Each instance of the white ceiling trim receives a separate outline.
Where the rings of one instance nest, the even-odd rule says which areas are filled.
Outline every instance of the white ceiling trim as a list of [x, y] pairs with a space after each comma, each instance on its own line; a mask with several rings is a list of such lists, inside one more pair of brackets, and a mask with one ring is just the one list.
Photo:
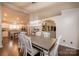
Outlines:
[[5, 6], [7, 6], [12, 9], [25, 13], [29, 14], [31, 12], [27, 11], [26, 11], [15, 6], [9, 3], [4, 3]]

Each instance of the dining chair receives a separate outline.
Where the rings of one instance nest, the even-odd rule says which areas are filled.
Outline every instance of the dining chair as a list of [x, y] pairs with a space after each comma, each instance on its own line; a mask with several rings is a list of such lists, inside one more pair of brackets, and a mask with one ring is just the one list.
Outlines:
[[24, 34], [19, 34], [18, 37], [19, 49], [20, 47], [23, 52], [23, 56], [27, 56], [27, 52], [25, 39], [24, 38]]
[[50, 32], [42, 32], [43, 36], [46, 37], [50, 37]]
[[22, 48], [22, 37], [23, 39], [22, 35], [23, 36], [20, 32], [18, 35], [18, 47], [21, 48]]
[[19, 34], [18, 38], [19, 36], [20, 46], [20, 47], [23, 51], [24, 49], [24, 51], [23, 55], [27, 55], [27, 52], [32, 56], [36, 55], [39, 51], [36, 49], [32, 47], [31, 37], [29, 37], [24, 34]]
[[22, 39], [22, 48], [24, 53], [22, 54], [25, 56], [27, 56], [27, 46], [24, 36], [20, 39]]
[[36, 36], [41, 36], [41, 32], [36, 32]]
[[26, 50], [24, 40], [23, 39], [24, 33], [19, 33], [18, 36], [18, 47], [23, 51], [24, 51], [23, 55], [27, 55], [27, 51], [24, 50]]
[[58, 54], [58, 49], [60, 41], [62, 37], [61, 35], [60, 35], [57, 40], [54, 46], [51, 50], [49, 54], [51, 55], [49, 56], [57, 56]]
[[38, 53], [40, 52], [35, 48], [32, 46], [31, 37], [25, 36], [26, 43], [27, 51], [31, 56], [33, 56], [37, 54]]

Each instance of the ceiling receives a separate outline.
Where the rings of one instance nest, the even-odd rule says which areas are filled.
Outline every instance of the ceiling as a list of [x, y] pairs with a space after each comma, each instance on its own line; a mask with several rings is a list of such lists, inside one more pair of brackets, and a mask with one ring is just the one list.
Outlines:
[[7, 3], [3, 3], [6, 5], [14, 9], [18, 10], [22, 12], [32, 14], [30, 15], [35, 15], [39, 17], [39, 19], [41, 19], [53, 16], [60, 15], [61, 14], [61, 10], [75, 8], [79, 8], [79, 3], [77, 2], [11, 2]]

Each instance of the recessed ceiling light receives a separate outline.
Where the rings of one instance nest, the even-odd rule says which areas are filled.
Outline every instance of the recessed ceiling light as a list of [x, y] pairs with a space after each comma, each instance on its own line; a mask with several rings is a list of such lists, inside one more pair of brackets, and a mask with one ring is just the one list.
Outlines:
[[4, 13], [4, 16], [7, 16], [7, 13]]
[[19, 20], [19, 17], [17, 17], [17, 20]]
[[24, 23], [22, 20], [21, 23]]

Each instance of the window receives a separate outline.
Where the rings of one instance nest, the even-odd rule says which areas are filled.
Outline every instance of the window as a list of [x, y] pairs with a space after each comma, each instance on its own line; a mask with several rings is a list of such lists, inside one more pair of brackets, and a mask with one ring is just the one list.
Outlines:
[[40, 26], [41, 25], [41, 21], [39, 20], [35, 20], [30, 22], [30, 26]]
[[17, 30], [21, 27], [17, 24], [10, 24], [9, 27], [10, 30]]

